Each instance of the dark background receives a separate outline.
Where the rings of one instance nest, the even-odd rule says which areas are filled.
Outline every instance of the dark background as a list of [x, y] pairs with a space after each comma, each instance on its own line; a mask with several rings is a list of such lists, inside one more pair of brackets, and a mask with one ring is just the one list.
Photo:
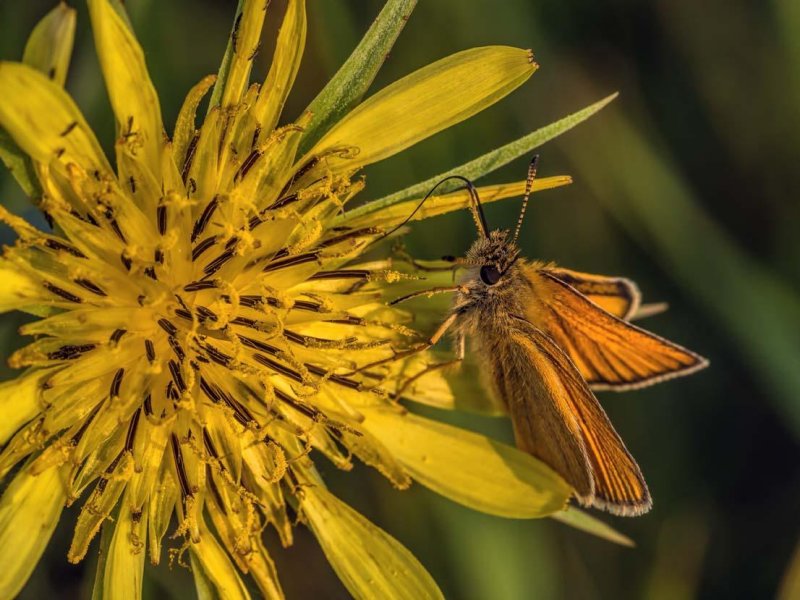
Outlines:
[[[588, 122], [541, 149], [540, 174], [572, 174], [575, 184], [539, 195], [531, 205], [522, 238], [525, 254], [584, 271], [625, 275], [637, 281], [648, 300], [670, 302], [670, 311], [647, 321], [646, 326], [711, 358], [711, 368], [696, 375], [641, 391], [600, 397], [645, 474], [656, 502], [653, 512], [638, 519], [605, 518], [638, 542], [635, 549], [617, 547], [549, 521], [509, 521], [474, 513], [419, 488], [401, 494], [366, 467], [345, 474], [318, 460], [334, 491], [405, 543], [429, 569], [449, 598], [482, 599], [563, 598], [773, 598], [787, 573], [798, 540], [800, 495], [800, 206], [798, 202], [800, 129], [800, 4], [795, 0], [682, 0], [582, 2], [578, 0], [505, 0], [501, 2], [441, 0], [419, 3], [372, 90], [447, 54], [476, 45], [506, 44], [533, 48], [541, 68], [528, 83], [494, 108], [369, 170], [366, 198], [375, 198], [443, 171], [583, 107], [618, 89], [620, 98]], [[236, 2], [128, 0], [128, 8], [147, 57], [169, 130], [189, 86], [219, 67]], [[298, 83], [284, 114], [288, 120], [299, 114], [348, 54], [381, 7], [378, 1], [313, 0], [309, 5], [309, 38]], [[113, 140], [113, 121], [95, 56], [85, 7], [81, 3], [75, 53], [67, 86], [108, 148]], [[347, 596], [309, 534], [300, 529], [295, 547], [274, 553], [289, 598]], [[69, 512], [23, 596], [90, 597], [92, 562], [73, 568], [64, 560], [72, 525]], [[463, 253], [476, 233], [467, 214], [458, 214], [418, 225], [408, 245], [427, 258]], [[29, 30], [54, 2], [0, 0], [0, 59], [19, 59]], [[186, 571], [147, 568], [146, 597], [186, 597], [194, 586]], [[11, 176], [0, 174], [0, 199], [13, 209], [34, 219]], [[0, 319], [0, 349], [5, 357], [22, 342], [15, 333], [21, 317], [7, 314]], [[257, 69], [266, 70], [282, 1], [274, 0]], [[506, 438], [509, 425], [500, 420], [461, 415], [458, 422]], [[491, 226], [513, 224], [519, 204], [513, 200], [487, 209]], [[520, 159], [486, 181], [523, 179], [528, 159]]]

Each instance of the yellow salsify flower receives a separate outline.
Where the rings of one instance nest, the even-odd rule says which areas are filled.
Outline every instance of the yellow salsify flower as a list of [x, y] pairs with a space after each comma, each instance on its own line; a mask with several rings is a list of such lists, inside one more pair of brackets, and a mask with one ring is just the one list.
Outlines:
[[[414, 192], [348, 210], [346, 206], [365, 186], [358, 169], [398, 152], [484, 109], [524, 82], [537, 68], [528, 51], [507, 47], [476, 48], [447, 57], [396, 82], [362, 102], [352, 88], [366, 88], [379, 63], [361, 47], [305, 114], [285, 127], [277, 124], [300, 63], [306, 32], [305, 0], [289, 0], [270, 71], [262, 85], [247, 85], [265, 16], [266, 0], [241, 3], [219, 78], [207, 77], [189, 92], [171, 138], [165, 134], [158, 100], [138, 44], [121, 9], [107, 0], [88, 0], [95, 41], [117, 125], [114, 169], [78, 108], [63, 88], [75, 27], [74, 12], [60, 4], [33, 31], [22, 63], [0, 62], [0, 155], [53, 226], [43, 232], [1, 207], [0, 218], [19, 238], [0, 258], [0, 311], [21, 310], [41, 318], [21, 327], [34, 341], [11, 356], [10, 365], [23, 371], [16, 379], [0, 384], [0, 473], [6, 485], [0, 504], [0, 599], [16, 596], [32, 572], [66, 505], [82, 503], [67, 559], [82, 561], [94, 536], [103, 529], [96, 589], [103, 597], [140, 598], [145, 558], [190, 563], [197, 586], [225, 598], [250, 597], [240, 574], [250, 574], [264, 597], [282, 598], [276, 570], [261, 538], [265, 526], [273, 527], [284, 546], [291, 544], [295, 519], [311, 529], [343, 583], [355, 597], [441, 597], [437, 585], [407, 549], [330, 493], [313, 465], [319, 455], [348, 470], [354, 456], [379, 470], [400, 490], [414, 479], [461, 504], [497, 515], [520, 518], [542, 517], [563, 509], [572, 491], [557, 474], [530, 456], [478, 434], [417, 416], [399, 404], [399, 391], [412, 400], [452, 408], [457, 391], [450, 374], [432, 372], [425, 385], [404, 386], [433, 357], [423, 354], [367, 372], [358, 367], [386, 359], [424, 339], [422, 320], [385, 300], [425, 285], [410, 262], [381, 255], [382, 240], [409, 216], [423, 194]], [[366, 39], [374, 50], [388, 47], [415, 2], [391, 0]], [[468, 195], [456, 191], [431, 199], [414, 217], [425, 218], [467, 206]], [[485, 202], [520, 194], [521, 182], [480, 188]], [[210, 109], [198, 128], [196, 108], [213, 85]], [[539, 190], [569, 182], [566, 176], [536, 181]]]

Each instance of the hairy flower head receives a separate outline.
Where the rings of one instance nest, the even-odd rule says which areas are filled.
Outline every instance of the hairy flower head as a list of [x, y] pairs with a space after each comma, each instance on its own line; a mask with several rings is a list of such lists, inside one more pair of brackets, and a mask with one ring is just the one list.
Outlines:
[[[421, 193], [346, 209], [365, 184], [358, 171], [480, 111], [525, 81], [537, 68], [528, 51], [505, 47], [478, 48], [453, 55], [412, 74], [363, 101], [348, 86], [365, 86], [343, 69], [300, 118], [279, 126], [282, 109], [300, 64], [306, 32], [305, 1], [289, 0], [271, 69], [262, 85], [248, 83], [267, 3], [257, 0], [242, 3], [219, 76], [205, 78], [189, 92], [172, 135], [165, 134], [157, 95], [149, 79], [141, 50], [124, 16], [107, 0], [88, 0], [95, 40], [117, 125], [114, 167], [63, 85], [74, 28], [74, 13], [60, 5], [34, 31], [23, 63], [0, 62], [0, 154], [52, 225], [47, 232], [0, 208], [0, 220], [15, 229], [19, 240], [0, 257], [0, 311], [21, 310], [39, 317], [21, 329], [35, 340], [10, 357], [20, 376], [0, 385], [0, 475], [8, 482], [0, 504], [0, 597], [14, 596], [26, 581], [67, 505], [82, 504], [68, 558], [79, 562], [101, 528], [104, 538], [99, 587], [107, 597], [140, 597], [144, 559], [159, 563], [166, 555], [182, 563], [187, 556], [199, 587], [210, 586], [225, 598], [248, 597], [240, 574], [249, 573], [265, 597], [282, 597], [274, 565], [261, 538], [265, 526], [273, 527], [284, 546], [292, 543], [294, 514], [313, 531], [343, 582], [355, 596], [433, 597], [441, 593], [409, 551], [328, 492], [313, 463], [321, 456], [348, 470], [354, 457], [378, 469], [400, 489], [413, 479], [475, 509], [511, 517], [541, 517], [563, 508], [571, 489], [536, 459], [482, 436], [413, 415], [399, 404], [401, 397], [452, 408], [455, 390], [443, 373], [428, 369], [429, 353], [392, 360], [425, 339], [424, 319], [386, 301], [425, 287], [414, 262], [402, 256], [387, 257], [384, 239], [412, 214]], [[468, 195], [458, 191], [431, 199], [413, 217], [424, 218], [467, 206]], [[378, 24], [399, 30], [406, 2], [388, 3]], [[482, 188], [484, 201], [519, 195], [521, 183]], [[197, 106], [213, 87], [209, 110], [198, 125]], [[538, 187], [562, 185], [567, 177], [538, 180]]]

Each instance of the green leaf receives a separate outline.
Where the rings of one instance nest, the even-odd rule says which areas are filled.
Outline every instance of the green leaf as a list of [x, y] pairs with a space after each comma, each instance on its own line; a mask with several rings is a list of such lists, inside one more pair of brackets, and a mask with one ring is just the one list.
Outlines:
[[346, 113], [361, 100], [371, 84], [417, 3], [417, 0], [388, 0], [372, 25], [350, 56], [306, 109], [312, 113], [312, 119], [304, 134], [299, 153], [303, 154]]
[[614, 543], [630, 547], [635, 546], [635, 543], [628, 537], [618, 532], [609, 525], [599, 520], [587, 513], [574, 507], [569, 507], [568, 509], [551, 515], [552, 518], [574, 528]]
[[[473, 160], [390, 195], [356, 208], [347, 213], [350, 218], [376, 211], [411, 198], [421, 197], [443, 179], [452, 175], [459, 175], [474, 181], [490, 173], [562, 134], [589, 118], [607, 105], [617, 97], [615, 93], [583, 109], [479, 157]], [[463, 185], [455, 181], [437, 188], [441, 193], [445, 193]]]

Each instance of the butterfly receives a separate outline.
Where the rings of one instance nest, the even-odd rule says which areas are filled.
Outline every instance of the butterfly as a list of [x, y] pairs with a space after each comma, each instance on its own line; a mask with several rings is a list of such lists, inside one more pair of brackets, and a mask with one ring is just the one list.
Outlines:
[[[536, 156], [529, 169], [523, 205], [513, 237], [508, 229], [489, 231], [476, 190], [467, 179], [455, 176], [465, 182], [472, 198], [471, 210], [480, 235], [458, 264], [466, 269], [457, 286], [435, 290], [455, 293], [450, 313], [426, 343], [425, 349], [434, 345], [449, 331], [454, 334], [457, 360], [464, 359], [468, 339], [485, 386], [503, 404], [511, 418], [517, 446], [550, 466], [572, 486], [579, 504], [630, 517], [649, 511], [653, 502], [640, 469], [595, 396], [592, 389], [622, 390], [639, 388], [706, 368], [708, 361], [697, 354], [630, 323], [640, 310], [640, 294], [631, 280], [577, 272], [522, 258], [517, 241], [538, 163]], [[431, 291], [399, 297], [393, 304]], [[643, 312], [659, 311], [651, 306]]]

